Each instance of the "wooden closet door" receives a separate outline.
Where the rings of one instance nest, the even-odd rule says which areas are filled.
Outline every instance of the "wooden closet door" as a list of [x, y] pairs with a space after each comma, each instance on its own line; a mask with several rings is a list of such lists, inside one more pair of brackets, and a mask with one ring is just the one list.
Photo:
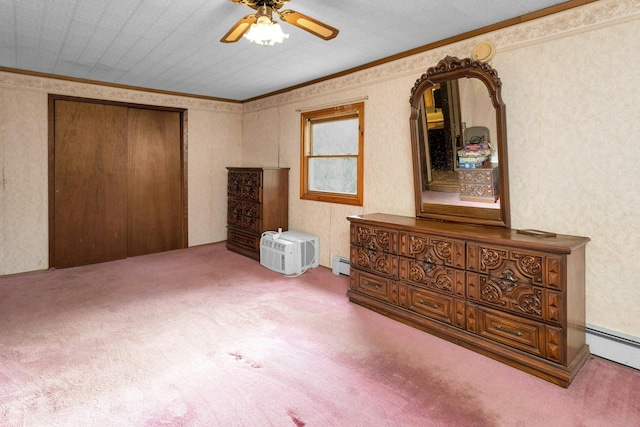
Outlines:
[[129, 144], [128, 155], [129, 163], [128, 206], [128, 256], [135, 256], [182, 248], [182, 219], [183, 205], [182, 201], [181, 144], [181, 114], [176, 112], [130, 108], [128, 116], [128, 138]]
[[127, 130], [127, 108], [108, 105], [60, 100], [55, 100], [55, 131], [54, 244], [54, 267], [66, 267], [120, 259], [127, 257]]

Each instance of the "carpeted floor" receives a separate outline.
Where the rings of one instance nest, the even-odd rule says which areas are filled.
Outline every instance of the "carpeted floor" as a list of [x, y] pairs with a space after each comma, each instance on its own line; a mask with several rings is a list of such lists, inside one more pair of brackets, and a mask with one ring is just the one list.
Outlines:
[[345, 296], [349, 277], [333, 275], [327, 268], [316, 268], [293, 280], [263, 268], [259, 263], [226, 250], [222, 243], [96, 265], [34, 273], [0, 279], [0, 426], [492, 426], [640, 426], [640, 372], [592, 356], [569, 389], [564, 389], [350, 303]]

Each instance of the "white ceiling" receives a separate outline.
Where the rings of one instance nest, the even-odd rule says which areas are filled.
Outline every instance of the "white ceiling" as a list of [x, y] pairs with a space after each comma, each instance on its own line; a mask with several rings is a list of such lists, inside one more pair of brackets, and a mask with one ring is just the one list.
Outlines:
[[236, 21], [254, 10], [228, 0], [0, 0], [0, 67], [16, 69], [145, 88], [235, 100], [246, 100], [356, 67], [437, 41], [564, 2], [556, 0], [293, 0], [282, 8], [303, 13], [339, 29], [337, 38], [326, 42], [287, 23], [281, 23], [284, 32], [291, 35], [281, 45], [262, 47], [243, 39], [231, 45], [218, 42]]

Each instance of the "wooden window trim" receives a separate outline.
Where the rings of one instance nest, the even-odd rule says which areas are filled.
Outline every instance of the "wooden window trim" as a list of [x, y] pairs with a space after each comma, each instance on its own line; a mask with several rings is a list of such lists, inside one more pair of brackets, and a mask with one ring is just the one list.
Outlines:
[[[301, 134], [300, 155], [300, 199], [359, 206], [363, 206], [363, 192], [364, 184], [363, 179], [364, 175], [363, 171], [364, 159], [363, 153], [364, 143], [364, 102], [360, 102], [312, 111], [301, 113]], [[357, 175], [356, 194], [352, 195], [330, 192], [308, 191], [308, 162], [310, 158], [328, 157], [325, 155], [313, 156], [307, 155], [309, 137], [307, 123], [310, 120], [316, 123], [329, 122], [339, 118], [349, 117], [358, 118], [359, 127], [358, 136], [358, 155], [344, 155], [340, 157], [356, 157], [357, 161]]]

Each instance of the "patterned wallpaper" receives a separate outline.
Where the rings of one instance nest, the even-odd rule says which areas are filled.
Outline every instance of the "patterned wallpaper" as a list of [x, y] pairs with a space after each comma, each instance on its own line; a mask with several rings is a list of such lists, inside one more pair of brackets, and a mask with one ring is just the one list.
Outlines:
[[189, 242], [190, 246], [226, 240], [226, 165], [241, 163], [242, 104], [232, 103], [146, 92], [3, 72], [0, 72], [0, 97], [3, 107], [0, 111], [0, 150], [3, 154], [4, 183], [1, 202], [2, 216], [0, 223], [0, 275], [45, 269], [49, 268], [48, 237], [48, 93], [142, 104], [187, 108], [188, 122], [186, 137], [188, 152], [188, 210]]

